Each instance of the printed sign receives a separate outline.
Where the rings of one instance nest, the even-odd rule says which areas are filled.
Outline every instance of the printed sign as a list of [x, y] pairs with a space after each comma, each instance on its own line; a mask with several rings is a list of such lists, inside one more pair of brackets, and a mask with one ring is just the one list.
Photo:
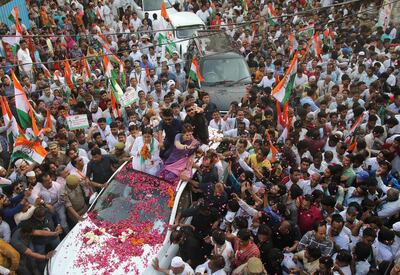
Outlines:
[[129, 91], [125, 93], [121, 95], [120, 95], [119, 99], [120, 103], [123, 108], [130, 105], [138, 100], [137, 93], [136, 95], [135, 91]]
[[89, 128], [89, 122], [87, 116], [88, 115], [74, 115], [72, 116], [68, 116], [67, 119], [67, 123], [70, 131], [71, 130], [82, 129]]

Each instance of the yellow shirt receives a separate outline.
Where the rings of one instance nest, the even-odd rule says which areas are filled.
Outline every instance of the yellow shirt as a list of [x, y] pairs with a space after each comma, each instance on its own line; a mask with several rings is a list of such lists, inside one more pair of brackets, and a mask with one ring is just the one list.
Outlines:
[[249, 162], [250, 166], [254, 169], [254, 168], [259, 170], [261, 167], [265, 167], [269, 170], [271, 170], [271, 164], [268, 159], [265, 158], [262, 162], [258, 162], [256, 158], [256, 154], [251, 154], [249, 157]]
[[[4, 241], [4, 240], [0, 239], [0, 266], [2, 266], [10, 270], [11, 271], [16, 271], [19, 265], [20, 259], [20, 254], [11, 245]], [[13, 273], [12, 273], [10, 274], [15, 274]]]

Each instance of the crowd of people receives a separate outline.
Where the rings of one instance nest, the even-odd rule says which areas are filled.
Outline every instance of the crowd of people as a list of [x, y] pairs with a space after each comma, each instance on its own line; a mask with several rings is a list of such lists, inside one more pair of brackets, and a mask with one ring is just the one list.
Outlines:
[[[400, 274], [400, 182], [400, 89], [399, 34], [394, 24], [377, 25], [377, 13], [383, 1], [360, 1], [306, 0], [241, 1], [237, 0], [211, 1], [182, 0], [172, 3], [177, 10], [194, 12], [210, 28], [224, 32], [239, 46], [238, 50], [246, 60], [251, 74], [251, 82], [238, 100], [230, 104], [229, 110], [220, 110], [207, 90], [190, 80], [184, 69], [184, 57], [177, 51], [170, 53], [161, 50], [158, 37], [163, 28], [162, 18], [145, 14], [141, 20], [129, 1], [47, 1], [27, 1], [29, 28], [21, 24], [23, 37], [13, 61], [0, 56], [0, 91], [18, 122], [20, 118], [16, 110], [12, 72], [16, 74], [33, 109], [39, 129], [44, 129], [37, 138], [48, 153], [42, 164], [21, 158], [11, 158], [13, 145], [7, 135], [12, 123], [0, 122], [0, 274], [42, 274], [48, 259], [54, 255], [54, 249], [77, 222], [81, 221], [89, 206], [89, 198], [104, 187], [113, 173], [128, 160], [135, 169], [169, 180], [173, 185], [180, 180], [188, 181], [194, 202], [189, 208], [181, 209], [171, 229], [170, 242], [179, 246], [179, 252], [168, 267], [161, 267], [156, 259], [149, 263], [155, 270], [168, 274], [246, 274], [391, 275]], [[117, 80], [123, 92], [136, 92], [136, 100], [129, 106], [115, 106], [108, 76], [103, 61], [105, 54], [99, 34], [106, 39], [109, 50], [123, 62], [124, 71], [115, 70], [124, 76]], [[275, 88], [284, 77], [294, 54], [298, 55], [298, 66], [287, 102], [277, 102], [273, 95]], [[67, 122], [68, 115], [87, 115], [90, 127], [71, 131]], [[307, 35], [305, 29], [313, 32], [321, 40], [321, 50], [310, 50], [313, 35]], [[2, 22], [0, 28], [1, 35], [15, 35], [16, 26], [9, 27]], [[73, 87], [66, 82], [65, 59], [71, 64]], [[90, 78], [84, 74], [86, 60], [90, 70]], [[184, 223], [187, 217], [193, 217], [190, 225]], [[220, 145], [215, 149], [209, 148], [216, 143]]]

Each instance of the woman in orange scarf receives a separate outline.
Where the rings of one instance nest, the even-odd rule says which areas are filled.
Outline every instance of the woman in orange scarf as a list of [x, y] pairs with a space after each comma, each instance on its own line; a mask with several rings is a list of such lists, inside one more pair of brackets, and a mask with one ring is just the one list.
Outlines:
[[153, 130], [150, 128], [145, 128], [142, 132], [142, 136], [135, 139], [132, 149], [131, 154], [133, 157], [132, 161], [133, 169], [141, 171], [152, 175], [156, 175], [160, 169], [161, 161], [159, 155], [158, 142], [153, 136]]

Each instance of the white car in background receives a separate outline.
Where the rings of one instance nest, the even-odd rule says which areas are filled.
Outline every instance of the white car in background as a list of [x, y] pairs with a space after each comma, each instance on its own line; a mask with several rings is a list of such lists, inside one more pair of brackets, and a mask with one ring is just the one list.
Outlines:
[[191, 38], [196, 35], [198, 31], [206, 29], [206, 26], [202, 20], [195, 14], [191, 12], [179, 12], [177, 13], [173, 13], [169, 15], [169, 16], [173, 30], [174, 41], [180, 54], [181, 58], [183, 58], [183, 56], [186, 52]]
[[137, 14], [140, 19], [143, 19], [146, 12], [149, 13], [149, 17], [152, 21], [153, 17], [152, 17], [155, 12], [156, 13], [159, 19], [161, 15], [161, 5], [162, 1], [164, 1], [168, 15], [170, 15], [174, 13], [177, 13], [177, 10], [172, 6], [175, 2], [175, 0], [128, 0], [126, 5], [131, 5], [133, 11], [136, 11]]

